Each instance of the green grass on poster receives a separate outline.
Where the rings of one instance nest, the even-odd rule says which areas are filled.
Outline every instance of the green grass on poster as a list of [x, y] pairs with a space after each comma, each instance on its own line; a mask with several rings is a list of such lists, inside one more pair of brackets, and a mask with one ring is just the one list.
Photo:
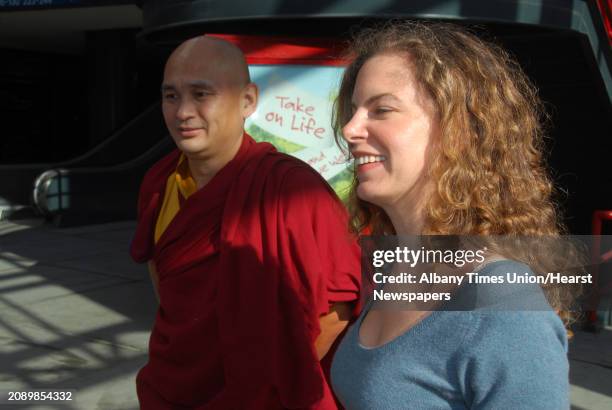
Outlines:
[[353, 171], [351, 168], [347, 168], [329, 180], [328, 182], [343, 202], [347, 201], [353, 179]]
[[265, 130], [253, 123], [251, 123], [248, 128], [247, 131], [256, 141], [261, 142], [266, 142], [270, 143], [276, 147], [279, 151], [284, 153], [291, 154], [302, 150], [306, 148], [306, 147], [295, 143], [281, 137], [279, 137]]
[[[247, 131], [256, 141], [263, 142], [268, 142], [272, 144], [281, 152], [291, 154], [305, 149], [306, 147], [292, 142], [268, 132], [255, 124], [252, 123], [248, 126]], [[347, 200], [353, 178], [353, 169], [347, 168], [327, 181], [344, 203]]]

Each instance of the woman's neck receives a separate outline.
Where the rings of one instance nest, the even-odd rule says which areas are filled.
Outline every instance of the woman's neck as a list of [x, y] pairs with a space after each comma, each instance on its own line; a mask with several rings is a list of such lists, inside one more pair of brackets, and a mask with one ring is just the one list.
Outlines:
[[388, 216], [394, 228], [397, 235], [421, 235], [425, 227], [425, 215], [424, 210], [429, 198], [431, 197], [432, 185], [427, 183], [423, 183], [416, 187], [405, 195], [387, 206], [382, 206]]
[[422, 210], [422, 206], [413, 206], [415, 205], [409, 207], [401, 206], [400, 207], [392, 206], [384, 208], [394, 228], [397, 235], [419, 235], [423, 232], [424, 224], [424, 219]]

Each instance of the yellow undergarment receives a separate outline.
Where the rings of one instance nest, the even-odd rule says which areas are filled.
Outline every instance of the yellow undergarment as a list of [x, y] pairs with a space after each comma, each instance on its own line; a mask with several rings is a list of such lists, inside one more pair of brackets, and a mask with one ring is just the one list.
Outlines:
[[191, 174], [186, 158], [182, 154], [175, 170], [168, 178], [162, 205], [156, 224], [154, 238], [156, 244], [180, 209], [180, 200], [179, 195], [186, 199], [197, 191], [196, 183]]

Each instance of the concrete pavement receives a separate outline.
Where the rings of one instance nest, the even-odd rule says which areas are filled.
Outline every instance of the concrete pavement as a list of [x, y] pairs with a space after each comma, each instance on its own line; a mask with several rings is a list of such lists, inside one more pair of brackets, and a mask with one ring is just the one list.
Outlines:
[[134, 223], [118, 223], [69, 229], [58, 229], [37, 221], [12, 222], [0, 222], [0, 372], [0, 390], [76, 390], [72, 402], [34, 406], [24, 405], [5, 408], [60, 409], [138, 409], [134, 383], [136, 372], [146, 361], [148, 337], [155, 312], [156, 303], [147, 271], [144, 267], [131, 262], [127, 253], [129, 243], [133, 230]]

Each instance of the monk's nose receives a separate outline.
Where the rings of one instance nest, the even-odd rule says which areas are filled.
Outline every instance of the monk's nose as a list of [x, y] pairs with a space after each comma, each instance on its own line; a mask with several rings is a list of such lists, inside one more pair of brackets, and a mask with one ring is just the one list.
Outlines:
[[195, 116], [195, 106], [191, 100], [187, 99], [182, 99], [177, 107], [176, 116], [180, 121], [184, 121], [189, 119]]

